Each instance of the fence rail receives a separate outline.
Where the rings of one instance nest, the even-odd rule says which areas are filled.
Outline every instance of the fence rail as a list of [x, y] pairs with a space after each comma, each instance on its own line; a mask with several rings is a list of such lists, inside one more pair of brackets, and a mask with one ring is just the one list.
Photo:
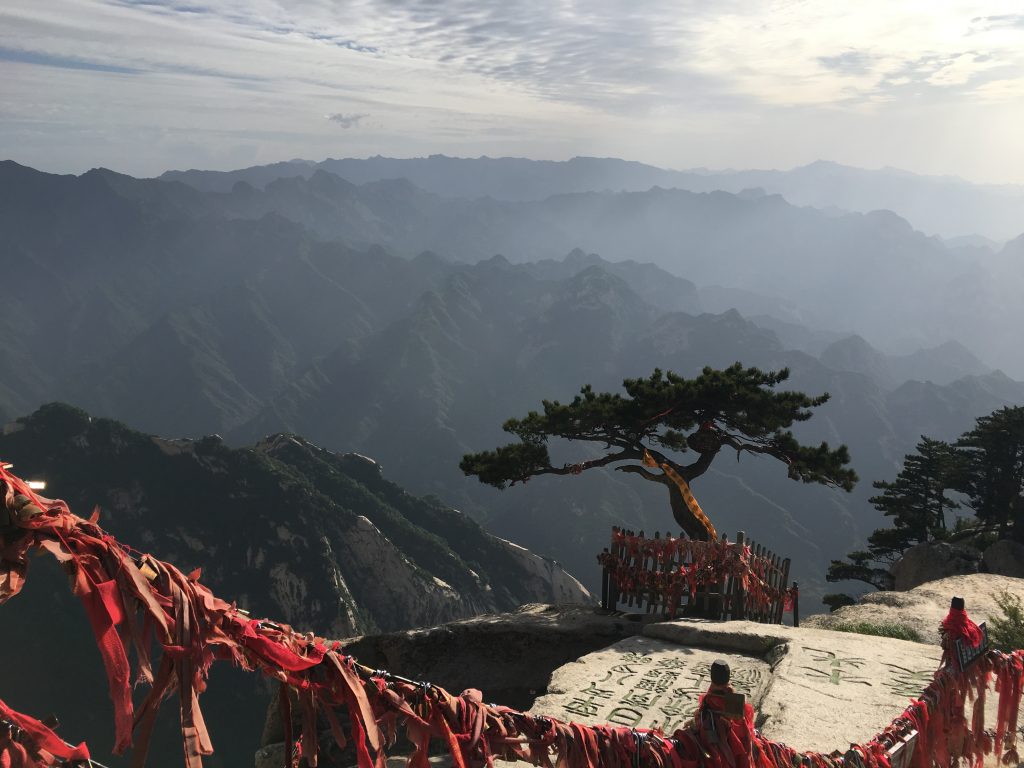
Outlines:
[[790, 573], [790, 558], [782, 558], [739, 532], [732, 543], [723, 535], [720, 541], [703, 542], [656, 532], [653, 538], [615, 527], [612, 531], [610, 547], [597, 557], [602, 566], [602, 606], [610, 611], [620, 606], [652, 614], [698, 616], [719, 620], [743, 619], [764, 623], [782, 624], [784, 613], [791, 612], [794, 627], [799, 625], [799, 592], [797, 583], [787, 586]]

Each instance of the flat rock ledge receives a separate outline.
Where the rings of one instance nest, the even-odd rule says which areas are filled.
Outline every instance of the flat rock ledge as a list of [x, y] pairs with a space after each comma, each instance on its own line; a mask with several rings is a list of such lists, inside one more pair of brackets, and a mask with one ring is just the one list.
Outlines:
[[[360, 640], [358, 644], [382, 661], [397, 661], [405, 674], [438, 683], [455, 692], [469, 686], [482, 688], [485, 700], [508, 704], [496, 695], [501, 688], [514, 691], [525, 682], [539, 693], [528, 712], [584, 723], [611, 723], [631, 727], [660, 728], [669, 733], [693, 716], [699, 695], [707, 689], [710, 663], [719, 658], [731, 664], [734, 685], [756, 709], [758, 727], [767, 737], [798, 749], [829, 752], [869, 740], [893, 720], [930, 682], [942, 656], [939, 646], [804, 626], [797, 628], [748, 622], [712, 622], [690, 619], [662, 623], [645, 616], [632, 620], [620, 614], [603, 614], [593, 607], [529, 606], [518, 614], [481, 618], [429, 630]], [[257, 757], [258, 768], [280, 762], [279, 749], [267, 738]], [[939, 582], [930, 586], [948, 607], [947, 585]], [[989, 696], [987, 722], [995, 723], [995, 696]], [[566, 659], [566, 652], [589, 645], [583, 652]], [[434, 762], [444, 766], [451, 762], [442, 757]]]

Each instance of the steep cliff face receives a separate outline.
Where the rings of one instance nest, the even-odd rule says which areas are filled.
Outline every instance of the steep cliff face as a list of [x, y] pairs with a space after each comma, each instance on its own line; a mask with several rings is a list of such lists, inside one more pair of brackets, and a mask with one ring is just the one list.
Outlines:
[[[247, 449], [229, 449], [215, 436], [196, 441], [155, 438], [64, 405], [49, 405], [9, 426], [0, 437], [0, 456], [25, 477], [46, 479], [48, 495], [64, 498], [80, 516], [100, 506], [100, 524], [122, 542], [172, 562], [185, 571], [202, 567], [202, 580], [219, 595], [258, 616], [266, 616], [334, 638], [443, 623], [479, 614], [511, 610], [524, 603], [552, 600], [590, 602], [590, 594], [557, 565], [486, 533], [479, 525], [435, 498], [416, 498], [385, 478], [380, 466], [363, 456], [333, 454], [292, 435], [274, 435]], [[0, 696], [27, 711], [57, 711], [67, 730], [104, 748], [109, 742], [110, 705], [93, 673], [100, 670], [87, 625], [60, 572], [33, 562], [25, 594], [2, 608], [1, 655], [25, 662], [3, 670]], [[254, 750], [259, 727], [240, 734], [228, 722], [261, 720], [266, 704], [265, 684], [249, 675], [209, 706], [208, 720], [221, 720], [218, 754], [229, 764]], [[167, 751], [167, 766], [180, 764], [170, 728], [166, 744], [154, 744], [154, 755]], [[52, 701], [52, 685], [40, 686], [38, 680], [61, 679], [68, 687], [60, 702]], [[58, 659], [38, 637], [62, 637]], [[150, 765], [164, 766], [163, 758], [154, 757]]]
[[157, 439], [65, 406], [52, 405], [20, 421], [0, 439], [0, 454], [28, 475], [45, 477], [51, 494], [63, 497], [80, 513], [100, 505], [102, 524], [119, 538], [189, 568], [203, 567], [204, 581], [245, 609], [338, 636], [427, 625], [538, 601], [588, 601], [588, 592], [558, 566], [494, 536], [435, 498], [415, 498], [384, 477], [381, 467], [365, 456], [332, 454], [294, 435], [274, 435], [247, 449], [229, 449], [214, 436], [197, 441]]

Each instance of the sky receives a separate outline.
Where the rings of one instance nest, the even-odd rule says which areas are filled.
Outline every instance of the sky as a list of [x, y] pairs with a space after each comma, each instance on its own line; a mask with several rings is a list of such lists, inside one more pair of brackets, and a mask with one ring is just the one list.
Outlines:
[[141, 177], [184, 168], [228, 169], [295, 158], [449, 155], [565, 159], [578, 155], [623, 157], [669, 168], [787, 168], [823, 159], [869, 168], [893, 166], [924, 174], [953, 175], [980, 182], [1024, 184], [1024, 4], [1012, 2], [725, 0], [409, 0], [4, 0], [0, 7], [0, 156], [53, 172], [79, 173], [98, 165]]

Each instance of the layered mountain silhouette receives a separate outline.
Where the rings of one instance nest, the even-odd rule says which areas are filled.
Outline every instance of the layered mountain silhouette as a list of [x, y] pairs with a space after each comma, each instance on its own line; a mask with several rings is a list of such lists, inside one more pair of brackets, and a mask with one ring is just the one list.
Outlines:
[[[355, 183], [306, 164], [292, 177], [235, 179], [227, 191], [199, 189], [178, 181], [140, 180], [100, 170], [77, 177], [45, 175], [9, 162], [0, 165], [0, 257], [10, 289], [0, 309], [4, 377], [0, 381], [0, 409], [9, 419], [58, 399], [155, 434], [197, 438], [217, 432], [231, 445], [251, 444], [277, 432], [297, 433], [333, 451], [358, 452], [378, 460], [389, 477], [415, 494], [435, 494], [505, 537], [560, 560], [590, 586], [597, 582], [594, 554], [603, 547], [611, 524], [663, 530], [671, 523], [663, 490], [613, 472], [535, 481], [500, 493], [461, 476], [460, 456], [506, 440], [500, 424], [550, 399], [569, 399], [584, 382], [607, 390], [658, 367], [686, 374], [734, 362], [793, 370], [793, 387], [834, 397], [803, 429], [803, 438], [849, 444], [863, 483], [853, 495], [791, 483], [778, 465], [747, 456], [738, 464], [724, 457], [694, 488], [722, 531], [747, 530], [779, 553], [800, 553], [795, 571], [814, 605], [828, 561], [859, 546], [881, 520], [866, 502], [872, 479], [890, 479], [921, 434], [953, 439], [978, 417], [1003, 404], [1024, 402], [1024, 386], [987, 366], [1018, 352], [1011, 332], [1022, 239], [985, 258], [922, 235], [892, 213], [847, 214], [794, 207], [777, 195], [669, 191], [568, 193], [539, 202], [454, 199], [425, 191], [404, 180]], [[896, 353], [864, 339], [934, 339]], [[557, 447], [575, 461], [586, 446]]]
[[[609, 260], [650, 262], [709, 291], [708, 309], [733, 309], [844, 334], [857, 333], [891, 354], [911, 354], [915, 349], [957, 340], [984, 361], [1024, 377], [1015, 342], [1003, 329], [1024, 320], [1019, 297], [1024, 288], [1017, 240], [995, 251], [982, 246], [951, 245], [917, 231], [892, 212], [846, 213], [798, 207], [776, 194], [738, 194], [657, 188], [631, 192], [573, 192], [530, 201], [453, 198], [420, 189], [405, 179], [370, 181], [358, 186], [317, 166], [297, 165], [310, 175], [279, 178], [260, 188], [238, 180], [225, 192], [192, 188], [183, 183], [136, 179], [98, 170], [77, 179], [36, 174], [30, 184], [75, 208], [54, 234], [93, 220], [64, 188], [89, 196], [89, 206], [106, 205], [128, 246], [137, 217], [162, 231], [148, 234], [171, 249], [183, 226], [213, 229], [207, 236], [230, 238], [242, 221], [259, 221], [272, 236], [287, 238], [290, 230], [278, 226], [282, 217], [319, 239], [340, 240], [359, 251], [377, 244], [406, 259], [428, 250], [450, 260], [475, 262], [499, 252], [513, 263], [558, 259], [577, 247]], [[8, 214], [13, 226], [12, 254], [41, 245], [22, 242], [23, 223], [39, 217], [31, 196], [12, 196]], [[0, 169], [4, 184], [19, 189], [30, 170], [9, 163]], [[255, 270], [262, 252], [285, 245], [269, 242], [250, 245]], [[219, 252], [239, 250], [221, 242]]]
[[641, 163], [609, 158], [578, 157], [562, 162], [507, 158], [462, 158], [434, 155], [424, 158], [398, 159], [385, 157], [329, 159], [322, 162], [296, 161], [224, 172], [212, 171], [169, 171], [160, 178], [180, 181], [207, 191], [227, 192], [240, 180], [259, 188], [281, 177], [306, 177], [321, 169], [358, 184], [393, 179], [407, 179], [424, 190], [451, 197], [472, 198], [488, 197], [510, 201], [535, 201], [561, 194], [595, 191], [645, 191], [653, 187], [676, 188], [698, 192], [759, 190], [780, 194], [795, 205], [866, 213], [878, 209], [891, 209], [924, 232], [958, 240], [955, 244], [968, 246], [1006, 240], [1019, 235], [1024, 216], [1024, 186], [974, 184], [955, 177], [924, 176], [892, 168], [865, 170], [822, 160], [789, 170], [672, 171]]

